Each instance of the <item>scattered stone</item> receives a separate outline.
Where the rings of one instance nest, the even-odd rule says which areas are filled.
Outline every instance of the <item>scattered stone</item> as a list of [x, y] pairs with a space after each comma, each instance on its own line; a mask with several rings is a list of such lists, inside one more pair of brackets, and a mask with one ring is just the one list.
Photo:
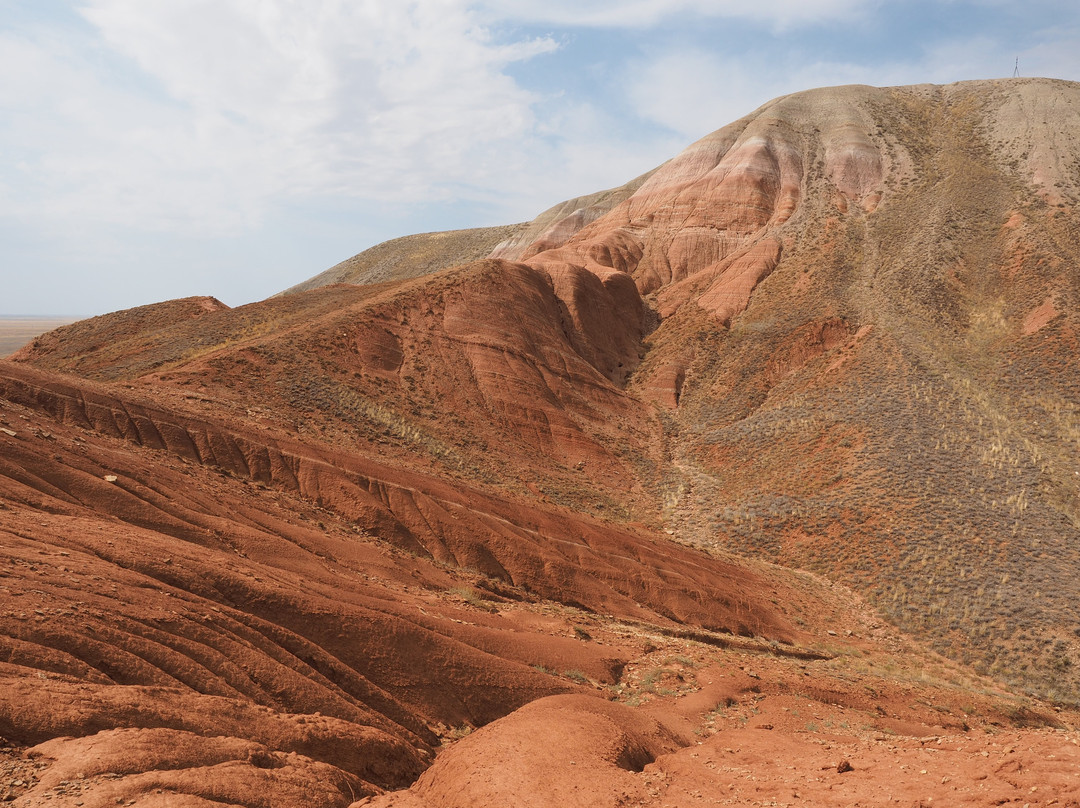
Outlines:
[[849, 772], [854, 770], [854, 768], [848, 760], [844, 759], [837, 765], [837, 773], [844, 773]]

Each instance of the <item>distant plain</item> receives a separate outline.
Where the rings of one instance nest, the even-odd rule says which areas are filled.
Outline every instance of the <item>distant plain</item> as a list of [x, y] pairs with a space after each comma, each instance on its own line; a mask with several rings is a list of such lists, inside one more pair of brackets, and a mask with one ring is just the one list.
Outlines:
[[0, 316], [0, 358], [6, 357], [28, 343], [37, 336], [58, 327], [74, 322], [77, 318], [73, 317], [30, 317]]

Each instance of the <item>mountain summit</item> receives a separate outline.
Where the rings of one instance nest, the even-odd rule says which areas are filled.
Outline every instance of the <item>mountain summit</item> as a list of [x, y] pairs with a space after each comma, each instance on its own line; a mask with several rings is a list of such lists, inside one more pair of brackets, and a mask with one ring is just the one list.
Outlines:
[[[179, 300], [94, 318], [51, 331], [0, 365], [0, 530], [6, 549], [0, 735], [30, 755], [3, 764], [23, 774], [12, 798], [123, 801], [168, 792], [181, 804], [448, 805], [695, 804], [696, 798], [788, 799], [796, 786], [805, 805], [874, 799], [885, 783], [872, 764], [925, 769], [922, 736], [945, 740], [933, 779], [887, 776], [895, 798], [996, 804], [1028, 786], [1079, 799], [1066, 736], [1080, 692], [1080, 623], [1074, 607], [1080, 563], [1080, 376], [1077, 372], [1080, 289], [1080, 84], [1017, 79], [893, 88], [835, 87], [784, 96], [708, 136], [628, 185], [557, 205], [529, 224], [392, 241], [272, 299], [231, 310], [211, 297]], [[988, 730], [1030, 753], [983, 772]], [[776, 749], [834, 773], [811, 781], [775, 767]], [[862, 761], [824, 756], [822, 742]]]

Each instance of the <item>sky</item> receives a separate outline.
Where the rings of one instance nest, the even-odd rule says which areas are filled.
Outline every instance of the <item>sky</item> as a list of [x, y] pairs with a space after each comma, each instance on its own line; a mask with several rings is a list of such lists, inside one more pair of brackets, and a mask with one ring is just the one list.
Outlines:
[[1018, 61], [1021, 75], [1080, 80], [1080, 2], [1060, 0], [315, 0], [0, 0], [0, 303], [0, 315], [88, 316], [188, 295], [213, 295], [232, 307], [263, 299], [384, 240], [414, 233], [526, 221], [561, 200], [623, 184], [675, 155], [690, 143], [780, 95], [816, 87], [855, 83], [886, 86], [1012, 76]]

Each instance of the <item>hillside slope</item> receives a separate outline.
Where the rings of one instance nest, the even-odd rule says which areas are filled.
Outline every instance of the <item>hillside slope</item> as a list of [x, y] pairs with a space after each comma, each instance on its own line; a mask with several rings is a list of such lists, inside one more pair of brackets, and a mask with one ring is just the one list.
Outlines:
[[637, 190], [652, 172], [648, 172], [622, 186], [563, 201], [542, 212], [531, 221], [512, 225], [418, 234], [396, 238], [376, 245], [280, 293], [291, 294], [337, 283], [370, 284], [413, 279], [455, 266], [487, 258], [518, 260], [528, 251], [538, 251], [546, 245], [560, 244], [584, 226], [607, 213]]
[[[1080, 478], [1076, 466], [1080, 396], [1076, 334], [1080, 259], [1076, 204], [1080, 196], [1080, 98], [1075, 84], [1030, 81], [891, 90], [852, 89], [781, 100], [763, 112], [771, 131], [758, 149], [802, 165], [798, 205], [785, 223], [764, 222], [749, 248], [711, 281], [714, 264], [652, 293], [666, 320], [650, 338], [649, 360], [633, 382], [641, 394], [672, 404], [671, 380], [683, 380], [669, 421], [674, 468], [670, 478], [672, 526], [687, 535], [828, 574], [859, 589], [901, 625], [945, 650], [1014, 684], [1071, 700], [1080, 693], [1075, 571], [1080, 563]], [[668, 255], [638, 264], [635, 274], [644, 291], [673, 263]], [[742, 313], [725, 328], [717, 322], [743, 301], [748, 279], [765, 277]], [[691, 305], [681, 304], [687, 284], [695, 285]], [[770, 187], [783, 199], [783, 171]], [[598, 249], [583, 235], [579, 252]]]
[[339, 283], [368, 284], [412, 279], [464, 263], [486, 258], [502, 243], [526, 231], [527, 224], [494, 227], [419, 234], [397, 238], [376, 245], [347, 259], [317, 275], [280, 293], [289, 294]]
[[[710, 787], [711, 798], [743, 788], [741, 770], [779, 742], [811, 758], [812, 746], [835, 744], [870, 761], [921, 761], [922, 744], [891, 745], [884, 734], [949, 736], [955, 755], [933, 790], [916, 781], [896, 785], [908, 799], [997, 804], [1020, 789], [1058, 783], [1055, 796], [1078, 797], [1059, 775], [1074, 715], [1060, 710], [1080, 700], [1080, 623], [1073, 608], [1080, 565], [1080, 85], [1048, 80], [969, 82], [944, 87], [830, 88], [783, 97], [695, 143], [655, 171], [607, 193], [552, 209], [489, 258], [381, 283], [325, 285], [230, 310], [211, 298], [185, 299], [78, 322], [39, 338], [0, 366], [1, 513], [7, 559], [2, 631], [7, 700], [0, 704], [0, 735], [55, 762], [31, 785], [32, 798], [55, 791], [91, 755], [146, 748], [117, 784], [95, 775], [77, 778], [98, 800], [127, 799], [156, 789], [250, 805], [269, 788], [278, 803], [318, 789], [317, 805], [694, 804], [706, 779], [694, 738], [714, 766], [733, 744], [744, 756]], [[1032, 754], [988, 771], [979, 768], [1008, 724]], [[530, 764], [541, 751], [501, 752], [554, 732], [550, 768]], [[742, 799], [772, 799], [793, 785], [781, 770], [766, 777], [781, 791], [739, 791]], [[858, 595], [917, 639], [892, 632]], [[215, 747], [191, 752], [192, 736], [220, 738]], [[749, 730], [777, 728], [785, 740], [762, 740]]]

